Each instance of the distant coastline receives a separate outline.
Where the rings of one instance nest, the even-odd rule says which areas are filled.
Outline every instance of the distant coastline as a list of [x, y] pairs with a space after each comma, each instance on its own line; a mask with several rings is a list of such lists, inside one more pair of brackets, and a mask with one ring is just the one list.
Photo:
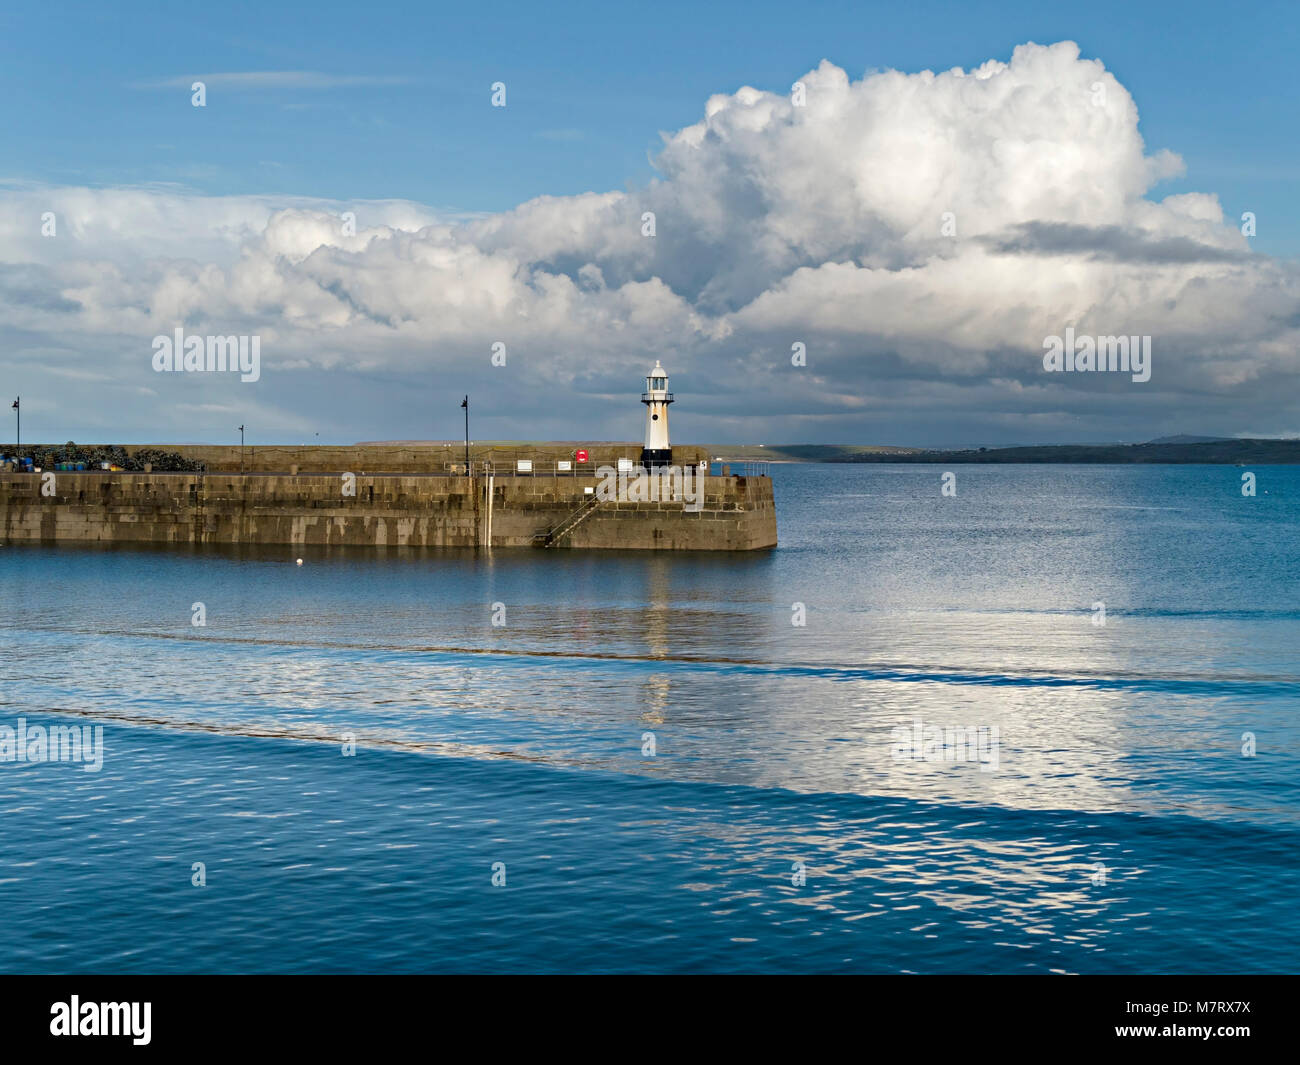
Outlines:
[[1086, 445], [1048, 445], [950, 450], [854, 445], [785, 445], [709, 446], [709, 454], [717, 461], [750, 461], [763, 459], [774, 462], [1000, 464], [1264, 464], [1291, 465], [1300, 463], [1300, 439], [1218, 439], [1189, 442], [1154, 441], [1140, 444]]

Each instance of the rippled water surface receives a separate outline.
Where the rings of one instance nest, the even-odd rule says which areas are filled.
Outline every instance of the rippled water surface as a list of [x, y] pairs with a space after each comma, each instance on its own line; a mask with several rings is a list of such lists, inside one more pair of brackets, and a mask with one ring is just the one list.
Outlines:
[[[957, 466], [957, 497], [942, 497], [938, 466], [774, 466], [781, 547], [749, 555], [543, 551], [452, 552], [0, 547], [0, 723], [103, 725], [106, 757], [97, 774], [72, 764], [0, 764], [0, 911], [6, 915], [0, 970], [355, 970], [1274, 971], [1294, 968], [1300, 832], [1300, 467], [1258, 467], [1258, 495], [1243, 498], [1235, 467]], [[996, 728], [996, 764], [900, 758], [895, 729]], [[206, 863], [207, 886], [191, 885], [193, 863]], [[492, 886], [493, 863], [504, 863], [506, 885]]]

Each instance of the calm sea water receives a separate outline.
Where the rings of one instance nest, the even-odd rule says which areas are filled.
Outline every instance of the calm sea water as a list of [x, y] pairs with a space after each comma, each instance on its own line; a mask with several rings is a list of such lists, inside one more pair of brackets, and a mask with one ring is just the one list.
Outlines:
[[[753, 555], [498, 550], [492, 553], [0, 547], [0, 723], [103, 725], [105, 754], [99, 773], [71, 763], [0, 764], [0, 971], [512, 971], [1229, 972], [1293, 970], [1300, 931], [1300, 467], [1259, 467], [1253, 499], [1233, 467], [956, 466], [957, 496], [940, 495], [940, 466], [775, 466], [781, 547]], [[899, 757], [895, 729], [997, 728], [997, 764]]]

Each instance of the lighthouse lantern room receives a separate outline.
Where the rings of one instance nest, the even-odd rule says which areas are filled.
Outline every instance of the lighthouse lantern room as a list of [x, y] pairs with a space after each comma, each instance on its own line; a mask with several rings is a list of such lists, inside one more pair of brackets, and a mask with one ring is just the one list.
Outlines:
[[641, 465], [646, 468], [666, 467], [671, 465], [672, 459], [668, 427], [668, 406], [675, 401], [673, 395], [668, 389], [667, 373], [658, 360], [646, 378], [646, 389], [642, 396], [642, 401], [646, 406], [645, 442], [641, 457]]

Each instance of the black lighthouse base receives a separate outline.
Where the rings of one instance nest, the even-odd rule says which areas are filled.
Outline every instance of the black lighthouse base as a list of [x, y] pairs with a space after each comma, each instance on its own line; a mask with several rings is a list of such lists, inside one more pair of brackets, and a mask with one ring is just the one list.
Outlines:
[[672, 453], [671, 448], [665, 449], [654, 449], [642, 448], [640, 465], [647, 469], [667, 467], [672, 465]]

